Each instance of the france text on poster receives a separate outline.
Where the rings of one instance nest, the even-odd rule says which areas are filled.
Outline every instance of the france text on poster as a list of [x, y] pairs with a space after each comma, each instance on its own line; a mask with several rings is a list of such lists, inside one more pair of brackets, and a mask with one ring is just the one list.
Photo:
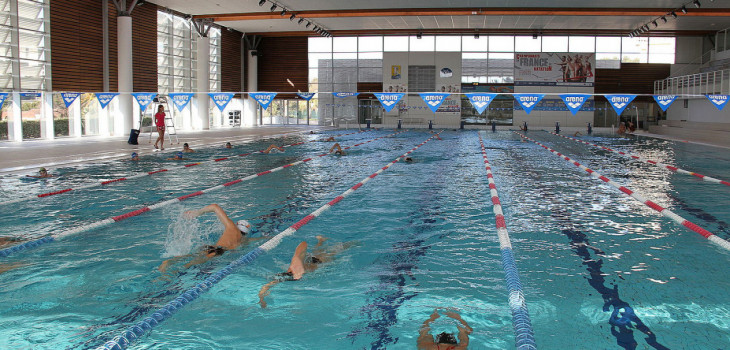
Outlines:
[[514, 79], [515, 85], [530, 86], [584, 86], [589, 87], [594, 86], [595, 78], [595, 53], [515, 53], [515, 60]]

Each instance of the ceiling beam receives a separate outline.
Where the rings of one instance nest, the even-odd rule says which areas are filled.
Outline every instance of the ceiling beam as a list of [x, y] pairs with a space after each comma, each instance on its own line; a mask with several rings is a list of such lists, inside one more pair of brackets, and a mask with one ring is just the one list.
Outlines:
[[[547, 16], [628, 16], [657, 17], [666, 15], [673, 10], [650, 8], [527, 8], [430, 8], [412, 9], [407, 8], [403, 9], [374, 9], [338, 10], [289, 11], [300, 17], [316, 19], [317, 18], [375, 17], [412, 16]], [[280, 19], [283, 17], [278, 12], [261, 12], [194, 15], [193, 18], [213, 18], [215, 22], [226, 21], [255, 20]], [[677, 11], [677, 16], [706, 17], [715, 17], [730, 16], [730, 8], [702, 8], [700, 9], [691, 9], [685, 14]]]
[[[552, 30], [546, 29], [492, 29], [488, 28], [480, 29], [468, 28], [458, 29], [453, 28], [449, 29], [399, 29], [377, 30], [334, 30], [328, 31], [334, 36], [380, 35], [410, 35], [414, 36], [420, 33], [424, 35], [472, 35], [478, 32], [481, 35], [534, 35], [536, 34], [545, 36], [566, 35], [579, 36], [583, 35], [590, 36], [596, 35], [601, 36], [627, 36], [627, 30], [571, 29], [556, 29]], [[654, 30], [641, 36], [650, 37], [702, 36], [715, 33], [717, 31], [699, 30]], [[265, 37], [285, 37], [320, 36], [311, 31], [306, 30], [302, 31], [268, 32], [256, 32], [246, 34], [257, 35]]]

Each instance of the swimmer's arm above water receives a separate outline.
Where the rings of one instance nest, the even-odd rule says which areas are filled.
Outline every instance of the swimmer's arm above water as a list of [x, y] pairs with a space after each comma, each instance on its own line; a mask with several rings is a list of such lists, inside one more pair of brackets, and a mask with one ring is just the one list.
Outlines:
[[430, 324], [434, 321], [440, 317], [440, 315], [436, 309], [432, 314], [429, 319], [424, 322], [419, 332], [419, 336], [417, 340], [417, 345], [418, 349], [427, 349], [431, 346], [435, 345], [434, 340], [431, 334]]
[[185, 212], [185, 218], [194, 218], [208, 212], [214, 212], [221, 223], [222, 223], [227, 227], [231, 226], [232, 227], [236, 227], [234, 222], [230, 219], [222, 208], [217, 204], [211, 204], [209, 205], [197, 210], [190, 210]]
[[262, 308], [266, 308], [267, 307], [267, 303], [265, 302], [264, 298], [270, 294], [270, 289], [275, 285], [281, 282], [280, 280], [276, 279], [272, 281], [271, 281], [263, 286], [259, 292], [258, 294], [259, 298], [259, 302]]

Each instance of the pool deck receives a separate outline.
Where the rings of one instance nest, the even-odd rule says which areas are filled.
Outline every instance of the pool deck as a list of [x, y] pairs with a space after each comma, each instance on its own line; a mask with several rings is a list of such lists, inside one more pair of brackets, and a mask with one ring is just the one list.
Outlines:
[[[127, 143], [128, 137], [91, 136], [78, 138], [59, 138], [52, 140], [30, 140], [19, 142], [0, 142], [0, 175], [9, 174], [28, 174], [36, 172], [39, 167], [47, 167], [52, 174], [55, 167], [81, 163], [91, 163], [97, 161], [128, 158], [132, 152], [136, 152], [141, 156], [153, 153], [154, 134], [151, 141], [148, 132], [139, 136], [138, 145], [131, 145]], [[291, 133], [307, 133], [311, 131], [328, 130], [333, 128], [320, 126], [260, 126], [256, 127], [224, 128], [202, 131], [178, 131], [179, 144], [169, 144], [169, 140], [166, 134], [164, 153], [182, 150], [182, 144], [186, 142], [193, 148], [217, 146], [223, 147], [227, 141], [236, 145], [271, 136], [278, 136]]]

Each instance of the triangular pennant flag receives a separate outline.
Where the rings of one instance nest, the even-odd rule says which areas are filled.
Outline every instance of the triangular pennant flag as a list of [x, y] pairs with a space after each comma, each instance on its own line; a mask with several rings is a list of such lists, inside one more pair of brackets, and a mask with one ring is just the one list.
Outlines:
[[435, 113], [440, 106], [442, 104], [446, 97], [450, 95], [449, 93], [419, 93], [421, 97], [431, 111]]
[[95, 93], [96, 96], [99, 102], [102, 109], [103, 109], [120, 93]]
[[573, 115], [576, 115], [586, 101], [589, 99], [590, 95], [584, 94], [561, 94], [559, 95], [567, 107]]
[[41, 93], [39, 92], [21, 92], [20, 94], [21, 98], [37, 98], [41, 97]]
[[8, 93], [6, 92], [0, 92], [0, 108], [2, 108], [4, 102], [8, 95]]
[[348, 97], [360, 95], [359, 94], [358, 92], [333, 92], [332, 94], [336, 97], [340, 98], [344, 98]]
[[653, 97], [657, 103], [663, 111], [667, 111], [668, 107], [676, 100], [677, 96], [675, 95], [654, 95]]
[[315, 94], [316, 93], [306, 92], [300, 92], [296, 94], [301, 97], [303, 99], [307, 101], [311, 100]]
[[544, 96], [544, 94], [514, 94], [514, 98], [518, 103], [526, 112], [528, 114], [534, 109]]
[[722, 110], [727, 103], [728, 103], [728, 99], [730, 95], [713, 95], [707, 94], [706, 96], [710, 101], [718, 110]]
[[604, 95], [619, 116], [624, 110], [634, 99], [637, 95], [630, 95]]
[[194, 94], [192, 93], [170, 93], [169, 95], [172, 100], [174, 104], [177, 108], [179, 112], [182, 112], [189, 103], [191, 99]]
[[378, 99], [381, 103], [386, 112], [390, 112], [395, 106], [403, 97], [406, 94], [402, 93], [373, 93]]
[[142, 112], [144, 112], [148, 106], [152, 103], [154, 99], [157, 95], [157, 93], [132, 93], [132, 96], [134, 96], [138, 103]]
[[68, 108], [69, 108], [72, 103], [81, 95], [81, 93], [75, 92], [63, 92], [65, 93], [61, 93], [62, 99], [67, 109]]
[[484, 110], [486, 110], [490, 104], [496, 97], [499, 94], [495, 93], [466, 93], [466, 95], [476, 110], [477, 110], [478, 114], [482, 114]]
[[230, 102], [234, 95], [233, 93], [211, 93], [207, 94], [209, 95], [221, 112], [223, 112], [228, 103]]
[[266, 110], [273, 100], [277, 93], [273, 92], [258, 92], [254, 93], [249, 93], [249, 95], [255, 99], [261, 106], [264, 110]]

